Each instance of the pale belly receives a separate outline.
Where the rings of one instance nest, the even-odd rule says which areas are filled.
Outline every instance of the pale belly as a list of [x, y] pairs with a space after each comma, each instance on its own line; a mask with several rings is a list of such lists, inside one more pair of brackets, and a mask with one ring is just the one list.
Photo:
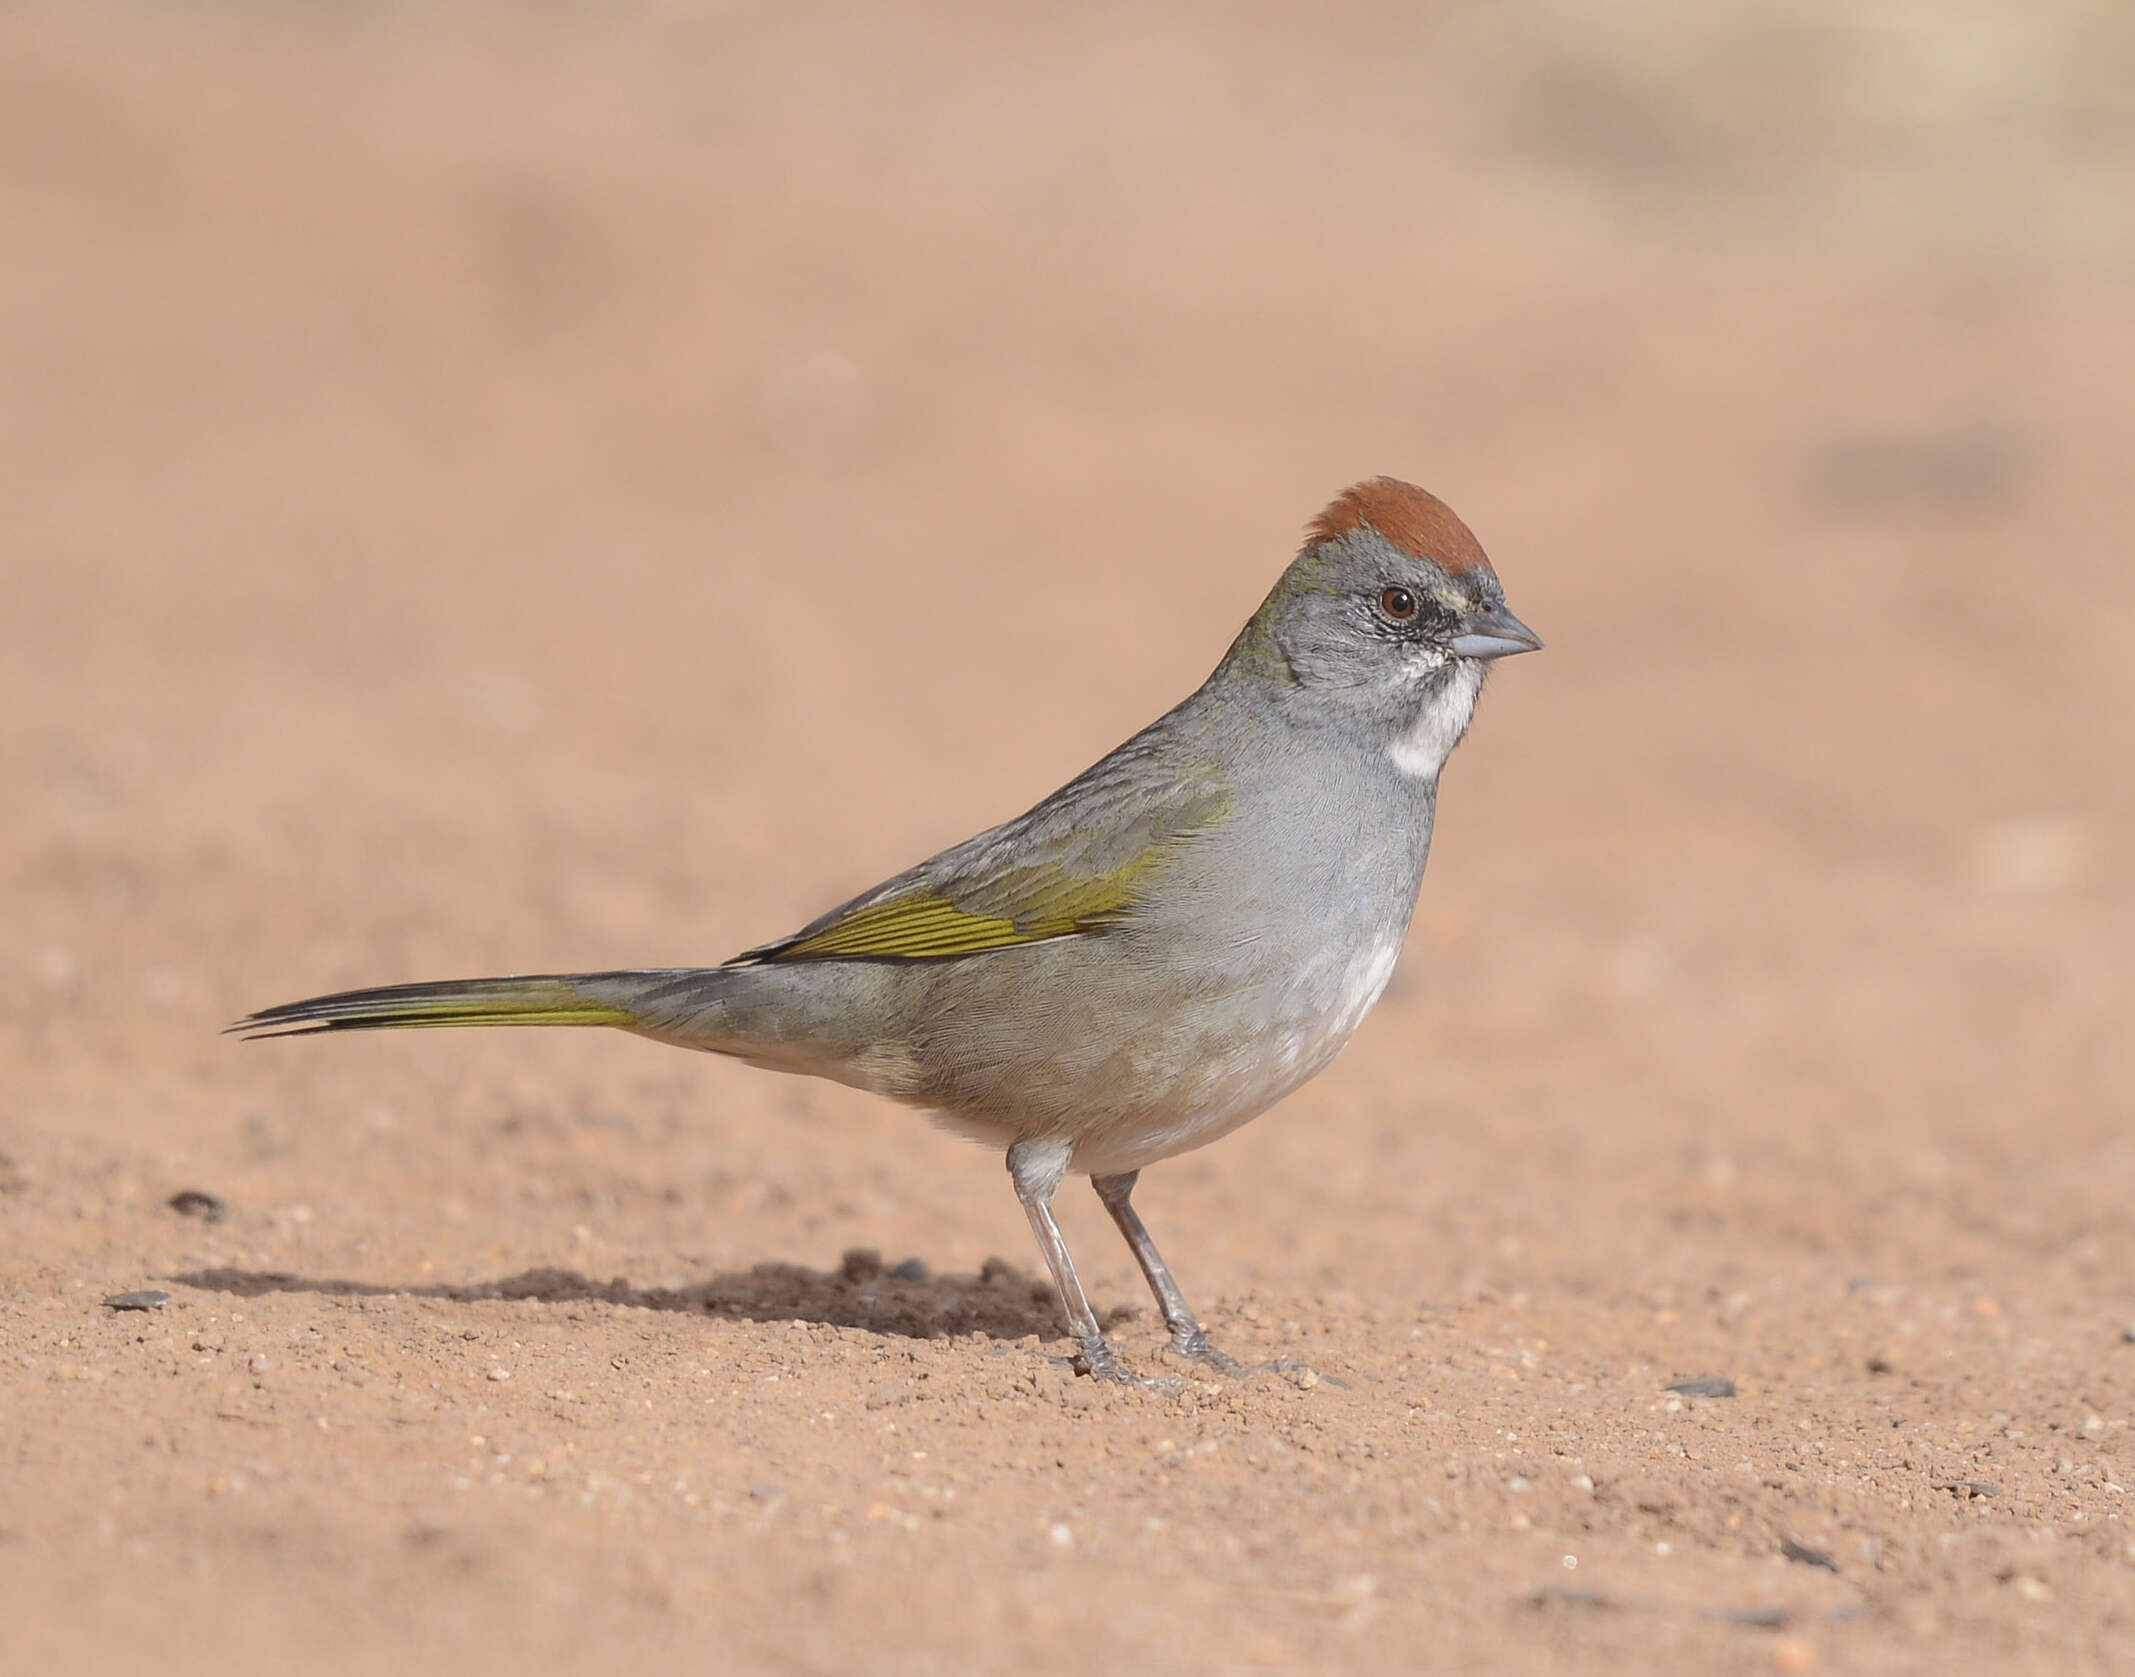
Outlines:
[[1101, 1176], [1139, 1170], [1171, 1156], [1211, 1143], [1260, 1115], [1328, 1066], [1354, 1033], [1388, 984], [1401, 952], [1401, 939], [1390, 935], [1345, 958], [1299, 974], [1294, 993], [1298, 1004], [1269, 1026], [1208, 1059], [1182, 1079], [1177, 1098], [1149, 1112], [1098, 1124], [1077, 1138], [1071, 1169]]

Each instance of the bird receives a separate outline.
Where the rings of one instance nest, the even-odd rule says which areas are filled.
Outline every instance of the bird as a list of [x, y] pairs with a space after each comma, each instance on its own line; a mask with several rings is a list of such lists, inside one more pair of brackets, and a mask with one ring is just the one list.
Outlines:
[[1227, 1373], [1242, 1367], [1212, 1344], [1130, 1200], [1143, 1169], [1224, 1136], [1267, 1110], [1329, 1065], [1383, 993], [1403, 948], [1427, 862], [1442, 768], [1468, 728], [1491, 665], [1543, 643], [1507, 606], [1499, 577], [1475, 536], [1442, 500], [1406, 482], [1381, 476], [1347, 488], [1308, 525], [1301, 547], [1204, 683], [1182, 702], [1023, 814], [922, 861], [788, 934], [714, 966], [412, 983], [348, 991], [265, 1008], [227, 1027], [247, 1039], [411, 1026], [601, 1026], [779, 1071], [826, 1078], [920, 1108], [950, 1130], [999, 1148], [1058, 1295], [1079, 1374], [1135, 1382], [1103, 1335], [1051, 1208], [1068, 1174], [1086, 1175], [1129, 1247], [1164, 1317], [1170, 1353]]

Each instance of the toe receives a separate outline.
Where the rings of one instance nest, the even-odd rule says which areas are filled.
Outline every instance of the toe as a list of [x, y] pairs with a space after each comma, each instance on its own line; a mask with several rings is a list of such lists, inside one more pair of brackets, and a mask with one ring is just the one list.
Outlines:
[[1137, 1384], [1139, 1379], [1122, 1365], [1105, 1342], [1099, 1340], [1091, 1344], [1084, 1344], [1069, 1361], [1076, 1372], [1094, 1379], [1119, 1384]]
[[1244, 1365], [1211, 1344], [1204, 1331], [1198, 1330], [1175, 1338], [1165, 1347], [1166, 1354], [1191, 1361], [1210, 1371], [1226, 1375], [1234, 1375], [1245, 1372]]

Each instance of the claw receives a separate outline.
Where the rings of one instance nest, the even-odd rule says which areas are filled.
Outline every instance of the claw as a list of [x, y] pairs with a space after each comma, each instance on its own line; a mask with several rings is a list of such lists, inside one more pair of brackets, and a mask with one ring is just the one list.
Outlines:
[[1139, 1379], [1121, 1364], [1105, 1342], [1101, 1339], [1091, 1343], [1086, 1343], [1067, 1361], [1076, 1373], [1095, 1379], [1120, 1384], [1137, 1384]]
[[1165, 1350], [1167, 1354], [1199, 1363], [1219, 1374], [1234, 1376], [1249, 1372], [1246, 1366], [1214, 1346], [1201, 1328], [1195, 1327], [1192, 1331], [1176, 1334]]
[[1323, 1383], [1344, 1390], [1349, 1389], [1349, 1383], [1337, 1377], [1323, 1373], [1296, 1359], [1280, 1358], [1249, 1364], [1242, 1363], [1214, 1346], [1203, 1331], [1176, 1336], [1164, 1349], [1163, 1354], [1196, 1362], [1213, 1374], [1241, 1380], [1264, 1374], [1287, 1375], [1301, 1373], [1310, 1376], [1307, 1385]]
[[1138, 1375], [1120, 1363], [1106, 1342], [1100, 1338], [1092, 1342], [1083, 1342], [1076, 1354], [1064, 1361], [1076, 1374], [1111, 1383], [1160, 1390], [1176, 1390], [1182, 1383], [1175, 1379]]

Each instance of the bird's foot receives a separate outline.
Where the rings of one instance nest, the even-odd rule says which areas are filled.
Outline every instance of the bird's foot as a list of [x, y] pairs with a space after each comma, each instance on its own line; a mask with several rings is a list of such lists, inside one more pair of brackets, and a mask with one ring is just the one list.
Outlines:
[[1076, 1374], [1104, 1382], [1123, 1385], [1139, 1384], [1138, 1378], [1106, 1350], [1095, 1354], [1080, 1352], [1066, 1359], [1067, 1364]]
[[1079, 1350], [1066, 1362], [1077, 1374], [1113, 1384], [1154, 1387], [1176, 1384], [1136, 1375], [1119, 1361], [1105, 1340], [1100, 1337], [1079, 1342]]
[[1192, 1361], [1210, 1373], [1233, 1379], [1244, 1379], [1263, 1374], [1279, 1375], [1306, 1389], [1323, 1382], [1337, 1388], [1348, 1389], [1348, 1382], [1317, 1370], [1294, 1359], [1280, 1358], [1249, 1364], [1242, 1363], [1216, 1347], [1209, 1341], [1205, 1332], [1197, 1327], [1189, 1332], [1175, 1335], [1164, 1349], [1165, 1355]]
[[1200, 1327], [1196, 1326], [1189, 1330], [1174, 1333], [1172, 1340], [1164, 1349], [1166, 1354], [1194, 1362], [1213, 1373], [1234, 1377], [1251, 1371], [1247, 1367], [1213, 1345]]
[[1077, 1350], [1071, 1355], [1061, 1356], [1039, 1353], [1048, 1362], [1068, 1373], [1112, 1384], [1155, 1390], [1176, 1390], [1183, 1384], [1178, 1379], [1137, 1375], [1118, 1360], [1106, 1342], [1100, 1338], [1092, 1341], [1079, 1341]]
[[1122, 1364], [1104, 1341], [1100, 1340], [1093, 1345], [1078, 1342], [1078, 1349], [1069, 1355], [1057, 1355], [1041, 1349], [1028, 1349], [1016, 1346], [1002, 1346], [988, 1352], [988, 1356], [1025, 1356], [1037, 1359], [1068, 1375], [1089, 1378], [1111, 1384], [1166, 1390], [1176, 1389], [1183, 1383], [1175, 1378], [1139, 1376]]

